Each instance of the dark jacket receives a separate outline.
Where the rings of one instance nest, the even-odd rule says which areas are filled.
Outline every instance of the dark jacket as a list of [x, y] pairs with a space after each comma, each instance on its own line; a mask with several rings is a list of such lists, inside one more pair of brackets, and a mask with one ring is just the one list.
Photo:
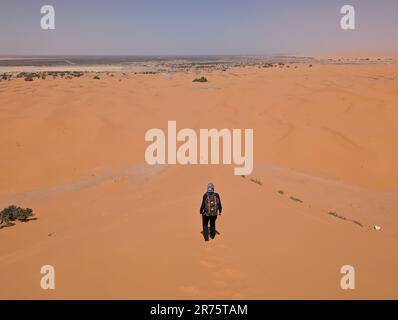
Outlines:
[[[200, 209], [200, 214], [204, 214], [206, 209], [206, 203], [207, 195], [211, 193], [210, 192], [206, 192], [203, 196], [202, 203]], [[220, 213], [222, 213], [222, 206], [219, 194], [218, 193], [214, 193], [217, 199], [218, 207], [219, 214]]]

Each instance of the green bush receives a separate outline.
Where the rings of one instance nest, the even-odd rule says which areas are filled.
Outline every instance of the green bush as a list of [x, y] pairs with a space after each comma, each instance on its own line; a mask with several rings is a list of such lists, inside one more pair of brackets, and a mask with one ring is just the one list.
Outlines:
[[18, 207], [14, 205], [12, 205], [0, 211], [0, 225], [4, 223], [6, 225], [7, 225], [11, 222], [18, 220], [19, 221], [27, 221], [33, 216], [33, 212], [31, 208], [26, 208], [26, 209]]
[[203, 76], [202, 77], [194, 79], [193, 82], [208, 82], [207, 78]]

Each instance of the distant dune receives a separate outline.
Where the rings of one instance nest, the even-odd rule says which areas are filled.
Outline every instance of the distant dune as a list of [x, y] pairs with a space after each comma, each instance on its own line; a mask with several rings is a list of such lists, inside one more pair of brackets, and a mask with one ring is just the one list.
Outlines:
[[350, 51], [346, 52], [342, 51], [343, 52], [340, 52], [317, 54], [314, 56], [321, 58], [362, 58], [366, 57], [371, 58], [379, 58], [377, 57], [384, 58], [397, 58], [398, 56], [398, 52], [372, 51]]
[[[324, 60], [312, 62], [287, 62], [277, 66], [255, 65], [185, 70], [148, 74], [120, 71], [98, 73], [99, 80], [93, 79], [96, 73], [86, 73], [79, 78], [51, 77], [25, 82], [23, 77], [0, 81], [0, 136], [1, 156], [0, 205], [14, 204], [34, 209], [37, 220], [0, 229], [0, 299], [98, 298], [225, 299], [312, 298], [350, 299], [355, 298], [398, 299], [398, 65], [395, 61], [351, 64], [330, 64]], [[145, 133], [150, 128], [166, 128], [168, 120], [176, 120], [179, 128], [253, 128], [255, 133], [254, 146], [254, 173], [248, 177], [234, 176], [230, 166], [172, 166], [150, 167], [144, 163]], [[219, 236], [207, 243], [203, 241], [199, 211], [201, 198], [209, 181], [213, 181], [223, 200], [224, 214], [217, 220]], [[56, 269], [56, 291], [43, 291], [40, 287], [40, 267], [50, 264]], [[356, 271], [356, 289], [345, 291], [340, 288], [342, 265], [353, 265]], [[209, 83], [192, 83], [198, 75], [207, 77]]]

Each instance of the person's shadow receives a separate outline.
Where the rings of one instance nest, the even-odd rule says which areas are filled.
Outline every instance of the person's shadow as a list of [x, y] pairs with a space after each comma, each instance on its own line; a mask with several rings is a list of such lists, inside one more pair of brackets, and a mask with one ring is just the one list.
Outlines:
[[215, 239], [216, 236], [220, 235], [219, 231], [217, 230], [216, 229], [214, 233], [210, 232], [208, 227], [206, 228], [205, 229], [201, 231], [202, 236], [203, 236], [205, 241], [209, 241], [209, 239]]

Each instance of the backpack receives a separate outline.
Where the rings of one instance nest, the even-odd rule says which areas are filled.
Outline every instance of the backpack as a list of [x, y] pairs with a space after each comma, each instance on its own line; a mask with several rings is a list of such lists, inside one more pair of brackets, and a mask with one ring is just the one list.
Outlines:
[[208, 216], [217, 216], [218, 212], [218, 200], [215, 193], [208, 193], [207, 196], [206, 200], [205, 215]]

